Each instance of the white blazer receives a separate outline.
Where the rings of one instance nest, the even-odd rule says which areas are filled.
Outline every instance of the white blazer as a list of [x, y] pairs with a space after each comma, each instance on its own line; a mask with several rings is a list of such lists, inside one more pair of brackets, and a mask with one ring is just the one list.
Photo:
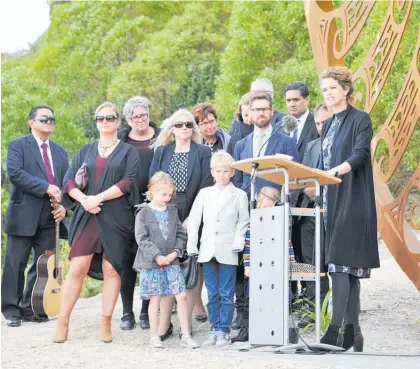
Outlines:
[[[248, 199], [246, 194], [243, 190], [236, 188], [231, 182], [226, 188], [221, 189], [215, 185], [214, 186], [201, 189], [194, 202], [188, 218], [188, 223], [187, 232], [188, 236], [187, 249], [188, 254], [198, 254], [198, 261], [202, 263], [210, 261], [214, 256], [219, 263], [231, 265], [238, 265], [238, 252], [243, 251], [245, 240], [245, 236], [249, 222]], [[200, 250], [197, 249], [198, 239], [198, 231], [203, 218], [203, 229], [201, 238]]]

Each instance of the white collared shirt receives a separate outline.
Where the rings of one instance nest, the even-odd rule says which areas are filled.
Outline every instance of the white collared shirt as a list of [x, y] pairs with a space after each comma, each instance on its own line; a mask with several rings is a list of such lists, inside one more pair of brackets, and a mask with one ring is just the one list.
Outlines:
[[[54, 177], [54, 172], [53, 161], [51, 152], [49, 139], [48, 138], [45, 142], [47, 145], [47, 153], [51, 166], [51, 170]], [[34, 134], [32, 133], [36, 141], [39, 148], [42, 160], [44, 161], [43, 154], [43, 150], [41, 146], [44, 142]]]
[[[273, 131], [273, 126], [269, 122], [268, 128], [262, 131], [262, 130], [255, 125], [254, 127], [253, 138], [253, 157], [257, 157], [258, 153], [258, 143], [260, 135], [262, 134], [264, 135], [263, 142], [267, 141], [271, 135]], [[262, 148], [259, 156], [264, 156], [267, 147], [268, 145], [268, 141]]]
[[[297, 133], [297, 141], [299, 141], [299, 139], [306, 121], [309, 114], [309, 110], [307, 110], [301, 117], [296, 120], [298, 120]], [[291, 136], [289, 137], [294, 137], [294, 131], [293, 131], [289, 134]]]

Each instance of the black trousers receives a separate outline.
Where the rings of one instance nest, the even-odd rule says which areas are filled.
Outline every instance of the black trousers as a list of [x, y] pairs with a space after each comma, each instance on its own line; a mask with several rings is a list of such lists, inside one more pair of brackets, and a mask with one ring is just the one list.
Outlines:
[[[121, 287], [120, 292], [123, 308], [123, 315], [128, 314], [134, 315], [133, 308], [133, 302], [135, 286], [137, 278], [137, 272], [133, 270], [132, 266], [133, 266], [136, 255], [137, 246], [134, 242], [132, 248], [126, 250], [125, 255], [123, 267], [123, 271], [121, 277]], [[144, 314], [144, 313], [148, 314], [148, 308], [150, 300], [142, 300], [142, 306], [141, 313]]]
[[[36, 265], [39, 257], [47, 251], [54, 248], [55, 230], [55, 225], [49, 200], [45, 199], [35, 235], [29, 237], [25, 236], [14, 236], [8, 235], [6, 243], [6, 252], [1, 285], [1, 309], [2, 313], [6, 319], [13, 317], [19, 318], [33, 314], [31, 302], [32, 291], [36, 280]], [[25, 284], [24, 273], [27, 265], [32, 250], [33, 262], [28, 271]]]
[[243, 260], [243, 254], [242, 252], [238, 254], [239, 260], [239, 265], [237, 268], [236, 278], [235, 295], [235, 309], [238, 311], [243, 311], [245, 303], [245, 287], [246, 287], [244, 275], [244, 268], [242, 258]]
[[[315, 233], [315, 219], [312, 217], [302, 217], [297, 225], [299, 230], [299, 243], [300, 253], [299, 258], [300, 258], [299, 262], [308, 264], [315, 265], [315, 245], [314, 241]], [[329, 281], [328, 277], [321, 277], [320, 282], [320, 298], [321, 306], [329, 290]], [[315, 301], [315, 282], [310, 282], [306, 281], [307, 294], [307, 298], [312, 301]]]

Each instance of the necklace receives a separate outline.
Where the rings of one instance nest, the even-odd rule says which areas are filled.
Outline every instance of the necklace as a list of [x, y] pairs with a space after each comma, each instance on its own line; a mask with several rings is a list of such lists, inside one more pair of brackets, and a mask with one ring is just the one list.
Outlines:
[[118, 140], [118, 137], [112, 144], [106, 146], [104, 145], [99, 141], [98, 144], [98, 148], [101, 156], [104, 157], [105, 154], [108, 149], [111, 148], [117, 144]]

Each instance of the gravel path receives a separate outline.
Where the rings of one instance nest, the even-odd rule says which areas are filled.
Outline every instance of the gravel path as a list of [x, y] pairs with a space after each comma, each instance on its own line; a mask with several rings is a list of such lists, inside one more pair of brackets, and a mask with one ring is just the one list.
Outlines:
[[[55, 327], [55, 319], [43, 324], [25, 323], [19, 328], [7, 327], [3, 317], [1, 322], [2, 336], [2, 369], [46, 368], [150, 368], [215, 368], [219, 369], [240, 368], [297, 368], [301, 369], [324, 368], [376, 368], [380, 369], [403, 368], [411, 369], [420, 368], [420, 324], [416, 323], [420, 316], [420, 294], [400, 269], [386, 247], [380, 245], [381, 266], [380, 270], [375, 270], [371, 279], [362, 281], [362, 305], [361, 324], [365, 339], [365, 355], [348, 354], [342, 355], [276, 355], [272, 353], [273, 348], [263, 348], [244, 353], [236, 349], [244, 344], [235, 344], [223, 349], [207, 348], [192, 350], [178, 348], [178, 319], [174, 317], [175, 337], [167, 340], [166, 349], [155, 351], [148, 347], [148, 331], [143, 331], [138, 327], [132, 331], [121, 331], [118, 324], [122, 309], [119, 301], [114, 315], [113, 326], [114, 341], [110, 344], [105, 344], [98, 341], [98, 330], [101, 308], [101, 296], [80, 300], [77, 304], [70, 324], [69, 341], [60, 345], [50, 343]], [[194, 336], [199, 343], [204, 340], [209, 330], [207, 323], [194, 323]], [[304, 336], [311, 342], [314, 333], [308, 333]], [[140, 302], [136, 301], [136, 316], [140, 310]]]

